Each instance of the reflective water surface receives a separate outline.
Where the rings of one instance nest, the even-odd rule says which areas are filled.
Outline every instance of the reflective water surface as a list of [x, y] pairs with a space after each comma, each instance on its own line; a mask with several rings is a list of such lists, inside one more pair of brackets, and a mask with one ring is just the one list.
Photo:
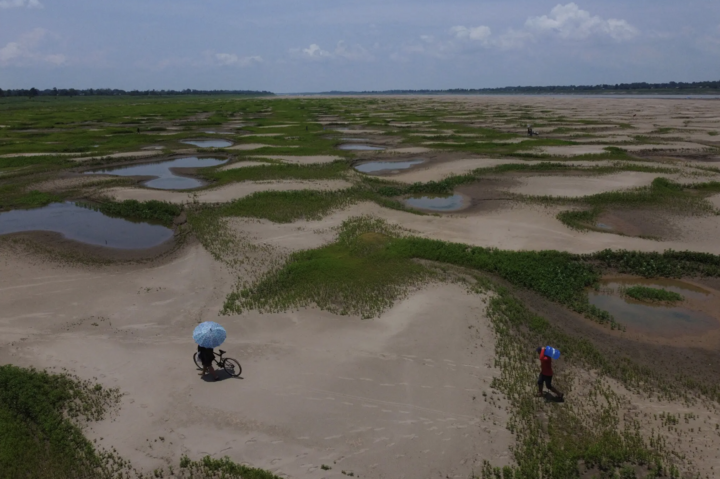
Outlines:
[[383, 150], [386, 148], [364, 144], [342, 144], [338, 146], [338, 149], [343, 150], [371, 151], [376, 151]]
[[710, 296], [709, 292], [696, 286], [681, 281], [668, 279], [616, 279], [602, 283], [600, 292], [591, 291], [588, 295], [590, 303], [612, 314], [618, 322], [626, 326], [628, 330], [632, 330], [648, 334], [654, 334], [666, 336], [690, 334], [700, 334], [720, 327], [720, 322], [707, 314], [691, 310], [681, 306], [672, 306], [659, 303], [649, 303], [638, 301], [620, 294], [621, 288], [637, 285], [660, 288], [679, 293], [688, 299], [704, 299]]
[[0, 235], [28, 231], [52, 231], [62, 234], [65, 238], [88, 244], [104, 246], [121, 249], [144, 249], [159, 245], [173, 237], [173, 231], [165, 227], [147, 223], [133, 222], [119, 218], [113, 218], [96, 211], [75, 204], [71, 202], [49, 204], [45, 207], [28, 210], [14, 210], [0, 214]]
[[158, 189], [188, 189], [200, 187], [204, 184], [199, 180], [195, 178], [185, 177], [174, 174], [171, 170], [173, 168], [199, 168], [216, 166], [227, 162], [226, 159], [186, 157], [178, 159], [145, 164], [95, 170], [84, 173], [87, 174], [107, 174], [121, 176], [153, 176], [158, 178], [142, 183], [148, 187]]
[[406, 205], [417, 208], [427, 210], [445, 212], [459, 210], [467, 206], [467, 202], [464, 196], [459, 194], [448, 196], [433, 196], [411, 197], [404, 200]]
[[227, 140], [217, 139], [212, 139], [208, 140], [181, 140], [181, 143], [189, 144], [195, 146], [202, 148], [223, 148], [228, 147], [233, 145], [233, 142]]
[[359, 164], [354, 167], [357, 171], [367, 173], [390, 170], [398, 170], [407, 169], [424, 162], [424, 160], [410, 160], [408, 161], [378, 161]]

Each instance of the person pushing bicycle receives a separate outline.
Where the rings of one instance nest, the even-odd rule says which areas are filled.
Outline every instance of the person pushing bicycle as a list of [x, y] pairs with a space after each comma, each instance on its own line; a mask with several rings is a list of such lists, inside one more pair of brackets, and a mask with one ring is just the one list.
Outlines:
[[202, 364], [203, 368], [202, 373], [201, 371], [200, 376], [203, 376], [209, 372], [213, 375], [214, 380], [218, 380], [219, 378], [212, 364], [214, 359], [214, 352], [213, 348], [206, 348], [198, 345], [198, 356]]

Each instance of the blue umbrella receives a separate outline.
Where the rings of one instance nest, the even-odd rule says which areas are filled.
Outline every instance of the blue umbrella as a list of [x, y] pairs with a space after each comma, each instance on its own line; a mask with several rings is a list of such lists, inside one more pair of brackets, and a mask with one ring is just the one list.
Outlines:
[[545, 350], [545, 355], [550, 357], [553, 359], [559, 359], [559, 358], [561, 354], [559, 350], [555, 348], [546, 345]]
[[214, 348], [219, 346], [223, 343], [227, 336], [226, 330], [219, 324], [211, 321], [207, 321], [199, 324], [195, 329], [193, 333], [193, 339], [199, 346], [207, 348]]

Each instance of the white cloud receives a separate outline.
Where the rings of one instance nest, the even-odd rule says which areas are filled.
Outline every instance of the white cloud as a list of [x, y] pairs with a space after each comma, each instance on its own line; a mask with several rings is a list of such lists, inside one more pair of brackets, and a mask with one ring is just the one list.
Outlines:
[[371, 61], [375, 58], [372, 54], [360, 45], [349, 46], [343, 41], [339, 41], [334, 50], [330, 51], [323, 49], [317, 44], [313, 43], [309, 47], [300, 49], [291, 49], [290, 52], [294, 56], [313, 61], [319, 61], [341, 59], [352, 61]]
[[562, 39], [581, 40], [597, 35], [606, 35], [618, 41], [628, 40], [638, 35], [639, 31], [625, 20], [611, 19], [606, 20], [598, 16], [593, 16], [587, 11], [580, 9], [574, 2], [563, 5], [559, 4], [552, 9], [549, 15], [528, 18], [524, 25], [527, 30], [538, 34], [547, 34], [554, 35]]
[[48, 33], [45, 29], [37, 28], [24, 34], [16, 41], [10, 42], [0, 49], [0, 65], [4, 66], [9, 65], [48, 63], [58, 65], [65, 63], [66, 59], [65, 55], [54, 53], [45, 53], [38, 51]]
[[[579, 41], [586, 40], [592, 37], [609, 37], [616, 41], [624, 41], [629, 40], [639, 35], [639, 30], [624, 20], [614, 19], [604, 19], [579, 8], [574, 2], [565, 5], [559, 4], [554, 7], [548, 15], [529, 17], [520, 29], [510, 29], [499, 35], [493, 35], [491, 28], [484, 25], [475, 27], [457, 26], [452, 27], [449, 32], [453, 39], [450, 43], [455, 43], [455, 49], [466, 50], [471, 49], [473, 44], [488, 48], [494, 48], [502, 50], [521, 49], [527, 44], [536, 42], [544, 38], [555, 38], [561, 41]], [[446, 45], [444, 51], [452, 51], [451, 47]]]
[[492, 34], [491, 30], [488, 26], [480, 25], [482, 26], [474, 27], [456, 26], [451, 28], [450, 31], [457, 39], [467, 39], [476, 41], [480, 41], [484, 43], [489, 39]]
[[331, 54], [327, 51], [322, 49], [316, 44], [312, 44], [307, 48], [302, 49], [302, 55], [306, 58], [314, 60], [318, 60], [331, 57]]
[[43, 8], [42, 3], [38, 0], [0, 0], [0, 9], [19, 8]]
[[229, 53], [215, 53], [214, 58], [216, 63], [223, 66], [235, 66], [246, 67], [258, 63], [262, 63], [264, 59], [260, 56], [251, 56], [239, 57], [238, 55]]

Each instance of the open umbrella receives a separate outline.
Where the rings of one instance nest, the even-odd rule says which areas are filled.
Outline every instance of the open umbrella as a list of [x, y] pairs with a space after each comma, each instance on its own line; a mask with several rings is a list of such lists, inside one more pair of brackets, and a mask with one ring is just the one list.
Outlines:
[[227, 334], [225, 329], [217, 323], [211, 321], [207, 321], [199, 324], [195, 329], [193, 333], [193, 339], [199, 346], [207, 348], [215, 348], [221, 345], [226, 338]]
[[559, 359], [559, 358], [561, 354], [559, 350], [555, 348], [548, 346], [546, 346], [544, 352], [546, 356], [548, 356], [553, 359]]

